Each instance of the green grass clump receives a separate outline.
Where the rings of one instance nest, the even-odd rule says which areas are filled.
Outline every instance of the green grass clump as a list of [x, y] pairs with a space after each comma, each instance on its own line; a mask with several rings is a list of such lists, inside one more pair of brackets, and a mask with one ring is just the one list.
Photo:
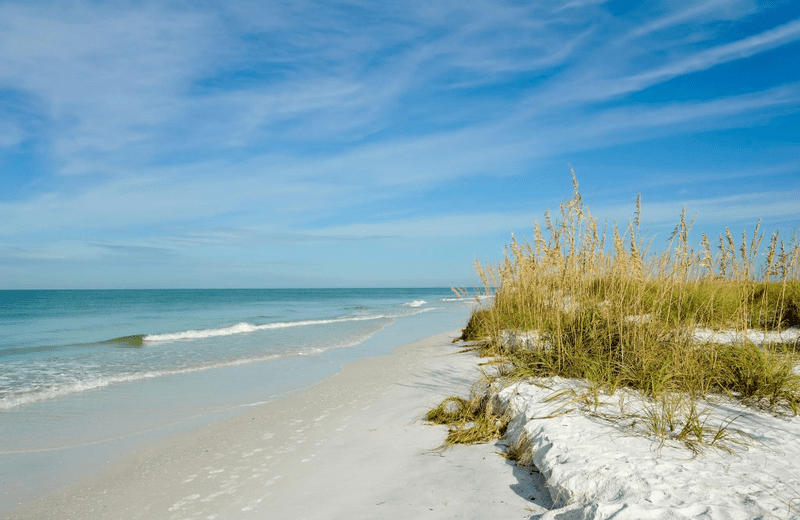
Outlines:
[[[714, 248], [705, 233], [697, 251], [688, 240], [692, 224], [682, 214], [664, 250], [656, 252], [640, 232], [641, 200], [637, 199], [635, 218], [627, 227], [600, 225], [583, 204], [573, 172], [574, 198], [562, 204], [557, 219], [546, 213], [543, 227], [536, 223], [532, 242], [519, 242], [513, 235], [504, 261], [496, 266], [475, 265], [483, 284], [482, 294], [495, 296], [491, 305], [477, 308], [462, 333], [462, 340], [487, 340], [494, 354], [502, 354], [516, 377], [561, 377], [585, 380], [612, 392], [621, 387], [637, 389], [658, 408], [663, 396], [679, 393], [694, 399], [713, 393], [728, 395], [746, 403], [797, 412], [800, 401], [800, 379], [792, 369], [798, 363], [797, 345], [769, 345], [760, 347], [743, 340], [735, 344], [699, 345], [691, 334], [699, 328], [728, 329], [741, 333], [751, 329], [779, 331], [800, 326], [800, 244], [796, 237], [787, 244], [776, 231], [763, 249], [759, 222], [753, 233], [735, 240], [727, 227]], [[501, 331], [536, 331], [541, 339], [541, 348], [510, 351], [500, 349]]]
[[755, 325], [772, 329], [778, 329], [784, 327], [800, 327], [800, 282], [793, 281], [785, 283], [758, 283], [752, 290], [753, 295], [750, 301], [751, 307], [750, 315], [754, 317]]
[[800, 382], [794, 370], [797, 359], [795, 347], [784, 345], [768, 345], [762, 348], [750, 343], [739, 345], [724, 345], [715, 349], [718, 356], [714, 361], [720, 369], [714, 372], [719, 374], [718, 389], [732, 393], [744, 401], [752, 403], [765, 403], [769, 409], [779, 405], [787, 405], [796, 416], [800, 402]]
[[484, 338], [490, 334], [493, 330], [501, 330], [499, 325], [492, 321], [500, 316], [488, 310], [478, 309], [473, 312], [470, 317], [466, 326], [462, 331], [461, 339], [465, 341], [470, 341]]

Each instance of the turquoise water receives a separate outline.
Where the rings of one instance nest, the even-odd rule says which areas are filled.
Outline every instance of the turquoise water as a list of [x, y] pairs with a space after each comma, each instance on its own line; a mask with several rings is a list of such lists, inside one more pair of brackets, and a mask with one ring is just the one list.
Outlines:
[[429, 335], [463, 327], [473, 302], [458, 298], [447, 288], [426, 289], [168, 290], [44, 291], [0, 291], [0, 464], [0, 512], [91, 473], [126, 450], [155, 436], [183, 431], [307, 387], [338, 372], [345, 363], [366, 356], [384, 355], [395, 347]]
[[354, 289], [284, 290], [140, 290], [78, 291], [0, 291], [0, 410], [7, 409], [127, 382], [225, 366], [295, 356], [316, 354], [326, 350], [354, 346], [407, 316], [461, 306], [446, 289]]

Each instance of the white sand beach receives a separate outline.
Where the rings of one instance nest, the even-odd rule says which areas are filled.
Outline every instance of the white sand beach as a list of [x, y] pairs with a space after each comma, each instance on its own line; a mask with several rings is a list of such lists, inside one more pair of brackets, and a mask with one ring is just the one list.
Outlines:
[[8, 519], [190, 519], [287, 518], [325, 519], [344, 518], [532, 518], [544, 513], [550, 504], [543, 477], [534, 471], [516, 467], [500, 455], [503, 444], [458, 447], [440, 451], [447, 429], [424, 422], [424, 413], [447, 395], [468, 393], [470, 385], [479, 375], [478, 359], [450, 341], [459, 333], [450, 331], [403, 347], [388, 356], [357, 361], [346, 366], [342, 372], [302, 393], [254, 408], [237, 416], [149, 445], [87, 480], [11, 512]]

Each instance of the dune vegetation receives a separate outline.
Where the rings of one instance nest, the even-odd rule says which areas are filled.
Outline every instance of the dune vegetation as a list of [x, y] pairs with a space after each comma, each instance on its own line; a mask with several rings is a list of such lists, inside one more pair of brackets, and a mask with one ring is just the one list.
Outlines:
[[[728, 228], [715, 241], [703, 234], [694, 246], [690, 234], [692, 224], [683, 213], [663, 249], [656, 249], [641, 228], [641, 198], [637, 198], [634, 217], [626, 227], [601, 225], [583, 202], [573, 173], [574, 196], [562, 204], [556, 217], [545, 212], [543, 228], [537, 221], [531, 241], [518, 241], [514, 236], [500, 265], [475, 265], [484, 286], [475, 292], [489, 303], [477, 307], [463, 331], [462, 340], [478, 342], [484, 355], [493, 356], [503, 380], [557, 377], [583, 381], [594, 392], [613, 394], [622, 388], [638, 392], [647, 403], [646, 421], [653, 436], [703, 443], [718, 439], [727, 427], [705, 432], [697, 401], [716, 394], [777, 413], [797, 414], [800, 407], [800, 377], [794, 369], [798, 362], [798, 335], [780, 333], [800, 326], [800, 244], [795, 236], [785, 241], [777, 230], [766, 239], [759, 223], [736, 239]], [[462, 409], [462, 414], [442, 413], [442, 405], [431, 412], [428, 419], [452, 425], [449, 442], [480, 440], [502, 433], [502, 421], [490, 414], [485, 396], [477, 395], [470, 400], [442, 403], [452, 411]], [[468, 432], [482, 426], [485, 433]]]

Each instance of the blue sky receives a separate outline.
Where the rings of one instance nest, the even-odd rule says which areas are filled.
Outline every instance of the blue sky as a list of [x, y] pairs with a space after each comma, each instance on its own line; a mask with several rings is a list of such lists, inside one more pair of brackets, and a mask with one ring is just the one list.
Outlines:
[[796, 0], [605, 1], [601, 0], [325, 2], [291, 1], [0, 1], [0, 288], [281, 287], [358, 286], [472, 286], [474, 261], [498, 261], [511, 233], [529, 237], [534, 221], [571, 195], [570, 165], [576, 170], [585, 201], [596, 216], [628, 224], [638, 191], [642, 193], [644, 225], [661, 245], [683, 209], [697, 217], [695, 233], [751, 230], [758, 219], [788, 235], [800, 225], [800, 17]]

